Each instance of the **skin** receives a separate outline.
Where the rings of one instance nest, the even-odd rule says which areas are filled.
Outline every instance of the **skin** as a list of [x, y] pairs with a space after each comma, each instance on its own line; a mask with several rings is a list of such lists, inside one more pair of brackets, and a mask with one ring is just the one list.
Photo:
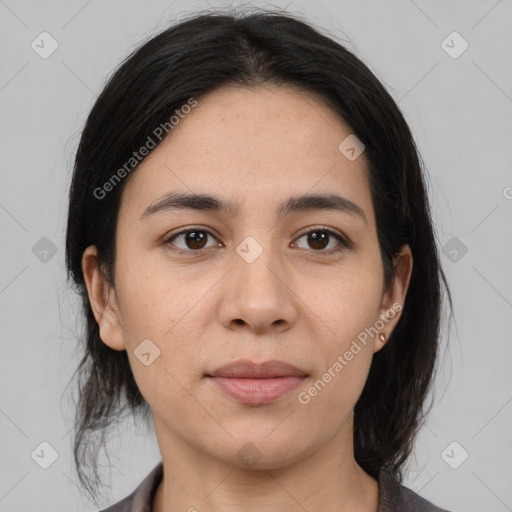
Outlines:
[[[378, 483], [355, 462], [353, 451], [353, 408], [363, 389], [374, 353], [385, 345], [376, 335], [307, 405], [297, 401], [298, 393], [311, 387], [364, 330], [374, 325], [381, 314], [404, 302], [412, 269], [412, 255], [405, 245], [394, 263], [398, 274], [389, 288], [383, 291], [383, 274], [364, 153], [351, 162], [337, 148], [351, 132], [318, 96], [291, 88], [266, 85], [254, 89], [223, 87], [198, 99], [198, 105], [174, 127], [169, 136], [142, 162], [123, 190], [116, 237], [115, 287], [109, 287], [98, 268], [94, 245], [85, 250], [82, 263], [87, 288], [103, 342], [113, 349], [127, 351], [137, 385], [150, 406], [164, 466], [164, 478], [158, 489], [153, 511], [278, 511], [376, 512], [378, 504]], [[289, 362], [309, 374], [301, 386], [273, 403], [253, 407], [241, 404], [218, 390], [204, 374], [238, 358], [259, 361], [277, 359]], [[142, 212], [169, 191], [208, 193], [238, 203], [237, 215], [188, 210], [164, 211], [141, 220]], [[367, 219], [340, 211], [303, 211], [280, 217], [276, 208], [289, 197], [309, 193], [337, 193], [361, 207]], [[349, 239], [353, 245], [334, 253], [340, 242], [331, 236], [322, 246], [306, 235], [316, 228], [328, 229]], [[143, 339], [150, 339], [161, 351], [159, 356], [147, 367], [133, 353]], [[247, 236], [254, 238], [264, 251], [250, 264], [235, 251]], [[184, 235], [166, 244], [167, 238], [187, 228], [204, 229], [212, 234], [205, 242], [187, 244]], [[237, 454], [250, 441], [262, 456], [249, 468]], [[388, 338], [400, 317], [399, 313], [380, 330]]]

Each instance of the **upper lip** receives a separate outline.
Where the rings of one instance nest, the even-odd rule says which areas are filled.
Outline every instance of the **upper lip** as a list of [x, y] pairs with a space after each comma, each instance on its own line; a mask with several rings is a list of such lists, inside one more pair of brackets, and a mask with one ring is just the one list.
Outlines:
[[305, 372], [290, 364], [279, 360], [271, 360], [259, 363], [248, 360], [238, 360], [222, 366], [207, 374], [207, 376], [216, 377], [241, 378], [267, 378], [293, 376], [304, 377], [308, 375]]

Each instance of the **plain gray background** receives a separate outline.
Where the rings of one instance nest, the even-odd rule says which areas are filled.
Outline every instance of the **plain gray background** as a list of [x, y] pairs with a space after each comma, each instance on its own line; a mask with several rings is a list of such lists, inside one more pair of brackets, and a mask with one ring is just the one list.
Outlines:
[[[512, 250], [512, 167], [511, 163], [512, 111], [512, 2], [508, 0], [456, 1], [288, 1], [272, 4], [305, 16], [350, 48], [372, 69], [397, 101], [410, 124], [429, 173], [429, 191], [444, 267], [453, 293], [456, 325], [449, 331], [449, 348], [436, 380], [434, 408], [418, 439], [405, 484], [425, 497], [453, 512], [512, 511], [512, 341], [512, 274], [510, 268]], [[193, 10], [229, 6], [227, 2], [108, 1], [88, 0], [27, 2], [0, 0], [1, 65], [0, 70], [1, 150], [0, 222], [2, 242], [0, 256], [0, 305], [2, 332], [0, 366], [0, 511], [96, 511], [79, 490], [71, 452], [72, 408], [64, 392], [77, 363], [77, 300], [65, 281], [64, 254], [67, 196], [73, 156], [85, 118], [108, 75], [137, 44]], [[111, 504], [130, 493], [161, 458], [153, 434], [126, 422], [125, 436], [111, 444], [113, 468], [106, 495]], [[41, 442], [48, 442], [59, 455], [53, 464], [45, 470], [30, 455], [41, 452]], [[51, 49], [51, 40], [41, 32], [48, 32], [59, 47], [44, 60], [31, 44]], [[253, 2], [249, 5], [273, 7], [267, 3]]]

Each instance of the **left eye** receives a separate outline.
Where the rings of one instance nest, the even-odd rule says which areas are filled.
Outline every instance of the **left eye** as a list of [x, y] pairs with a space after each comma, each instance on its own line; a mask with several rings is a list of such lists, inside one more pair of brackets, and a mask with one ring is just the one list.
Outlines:
[[[306, 239], [306, 243], [310, 246], [309, 248], [316, 252], [335, 252], [349, 247], [349, 243], [340, 235], [328, 229], [314, 229], [300, 236], [297, 241]], [[169, 237], [165, 242], [174, 246], [181, 251], [190, 252], [197, 252], [203, 249], [223, 245], [217, 242], [207, 246], [208, 237], [215, 239], [211, 233], [202, 229], [190, 229], [175, 234]], [[333, 247], [328, 247], [334, 239], [339, 243]], [[179, 240], [184, 245], [180, 245], [175, 242]], [[302, 247], [307, 249], [309, 247]]]
[[[301, 236], [298, 240], [305, 238], [307, 242], [314, 251], [322, 251], [327, 248], [330, 242], [334, 239], [338, 241], [338, 247], [334, 246], [334, 251], [343, 249], [348, 247], [348, 243], [341, 236], [334, 232], [330, 230], [322, 229], [316, 229], [306, 233]], [[333, 249], [331, 246], [329, 249]]]

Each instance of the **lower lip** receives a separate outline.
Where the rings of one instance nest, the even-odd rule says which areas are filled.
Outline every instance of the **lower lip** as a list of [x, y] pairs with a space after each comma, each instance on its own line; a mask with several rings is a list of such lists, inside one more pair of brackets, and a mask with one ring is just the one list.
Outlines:
[[211, 381], [229, 396], [246, 405], [254, 406], [272, 403], [280, 398], [301, 384], [306, 377], [289, 376], [284, 377], [266, 378], [240, 378], [210, 377]]

